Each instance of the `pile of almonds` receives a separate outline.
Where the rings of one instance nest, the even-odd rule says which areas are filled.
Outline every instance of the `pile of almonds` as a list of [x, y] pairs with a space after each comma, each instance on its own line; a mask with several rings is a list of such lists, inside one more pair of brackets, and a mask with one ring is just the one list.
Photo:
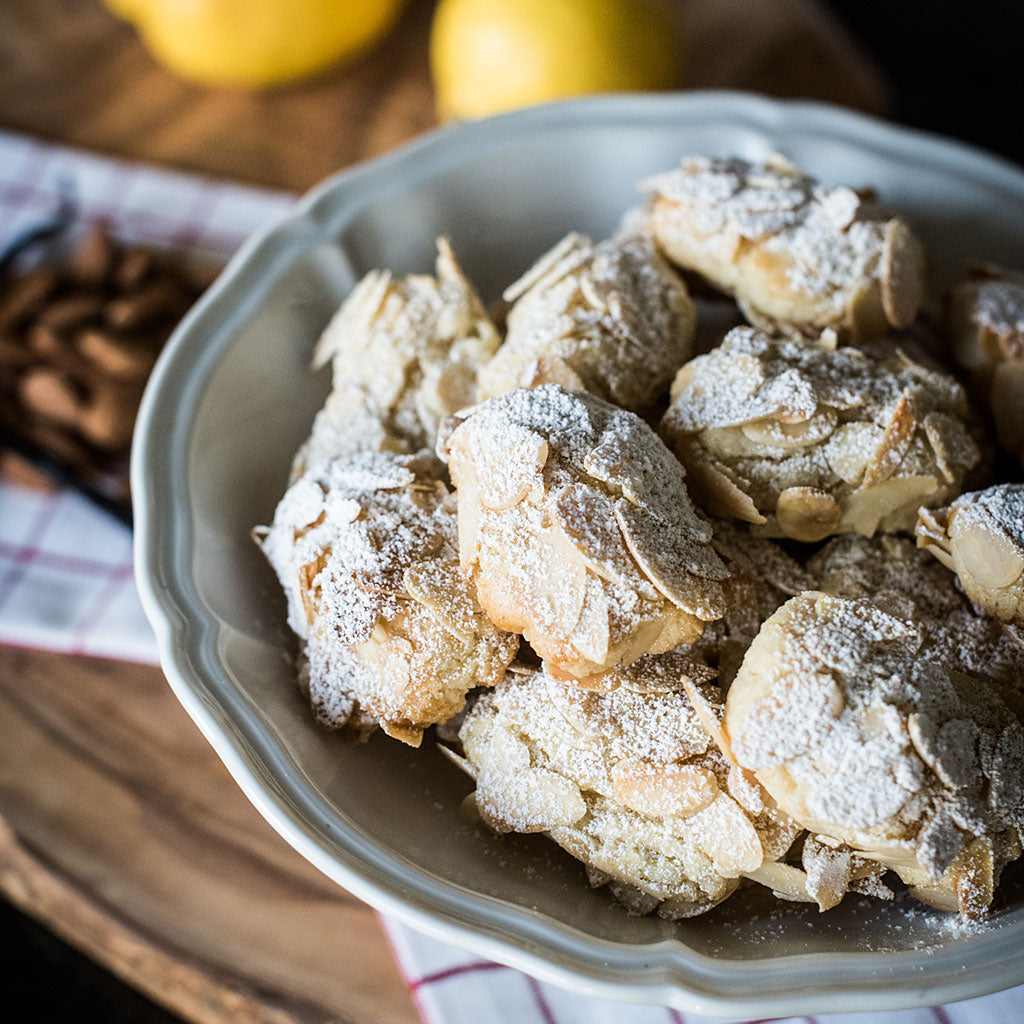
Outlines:
[[0, 275], [0, 429], [48, 455], [87, 485], [122, 500], [128, 497], [126, 463], [135, 417], [147, 377], [168, 335], [200, 293], [202, 285], [181, 267], [146, 249], [117, 243], [104, 224], [93, 224], [63, 263], [44, 263], [25, 273]]

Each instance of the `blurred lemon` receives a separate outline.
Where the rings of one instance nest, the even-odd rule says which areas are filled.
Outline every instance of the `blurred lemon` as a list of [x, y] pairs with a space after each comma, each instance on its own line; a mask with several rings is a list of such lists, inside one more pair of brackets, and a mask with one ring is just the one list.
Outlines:
[[434, 17], [431, 40], [431, 60], [438, 110], [442, 118], [474, 118], [564, 97], [596, 92], [662, 89], [674, 85], [682, 61], [678, 27], [666, 2], [657, 0], [441, 0]]
[[387, 33], [405, 0], [178, 0], [104, 0], [113, 11], [134, 24], [155, 56], [176, 73], [203, 83], [266, 87], [315, 73], [344, 58], [357, 53]]

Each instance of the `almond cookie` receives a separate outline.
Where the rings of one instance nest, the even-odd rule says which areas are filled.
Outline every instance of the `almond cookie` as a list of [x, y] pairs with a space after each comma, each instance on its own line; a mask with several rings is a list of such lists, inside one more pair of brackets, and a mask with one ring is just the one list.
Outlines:
[[977, 270], [951, 293], [948, 311], [948, 327], [956, 359], [972, 373], [974, 387], [991, 412], [1000, 444], [1019, 461], [1024, 461], [1024, 403], [1020, 400], [1024, 390], [1024, 273], [987, 266]]
[[684, 690], [684, 685], [709, 705], [721, 709], [717, 688], [708, 684], [710, 671], [678, 650], [608, 672], [608, 692], [589, 692], [540, 672], [509, 676], [499, 687], [480, 696], [459, 732], [466, 758], [462, 765], [476, 780], [475, 803], [484, 822], [499, 832], [544, 832], [587, 866], [592, 883], [605, 883], [637, 913], [657, 908], [664, 916], [687, 917], [704, 912], [734, 892], [741, 877], [784, 855], [799, 831], [791, 822], [760, 807], [751, 812], [734, 792], [730, 768], [717, 749]]
[[967, 597], [947, 571], [909, 538], [887, 535], [866, 538], [850, 534], [832, 540], [806, 564], [816, 584], [809, 588], [840, 596], [869, 600], [882, 610], [913, 622], [923, 633], [929, 658], [952, 670], [1020, 689], [1024, 680], [1024, 649], [1009, 636], [999, 621]]
[[389, 735], [417, 747], [427, 726], [444, 721], [460, 711], [470, 688], [497, 684], [516, 653], [519, 639], [496, 629], [479, 607], [459, 567], [455, 513], [450, 494], [433, 477], [432, 459], [364, 453], [319, 464], [291, 486], [279, 503], [271, 528], [258, 528], [254, 536], [277, 573], [288, 600], [288, 623], [306, 644], [309, 695], [318, 720], [331, 727], [348, 725], [365, 732], [378, 725]]
[[373, 270], [364, 277], [337, 311], [318, 343], [313, 359], [315, 368], [332, 363], [334, 392], [316, 419], [310, 439], [296, 458], [295, 477], [325, 458], [366, 450], [408, 453], [433, 446], [441, 419], [477, 400], [477, 371], [499, 350], [500, 338], [474, 289], [459, 267], [446, 239], [438, 239], [437, 276], [413, 275], [397, 280], [389, 271]]
[[438, 443], [457, 488], [461, 566], [475, 583], [480, 603], [498, 627], [524, 635], [553, 671], [581, 678], [696, 639], [706, 623], [724, 614], [722, 582], [728, 575], [710, 544], [711, 528], [695, 511], [687, 494], [682, 468], [643, 419], [587, 394], [548, 384], [532, 389], [518, 389], [459, 413]]
[[683, 268], [700, 273], [714, 285], [734, 295], [745, 316], [755, 325], [815, 336], [828, 327], [858, 339], [879, 335], [890, 327], [907, 327], [915, 318], [923, 298], [924, 258], [921, 244], [905, 221], [882, 213], [869, 192], [823, 186], [776, 155], [762, 164], [698, 156], [684, 158], [679, 169], [646, 180], [639, 187], [650, 195], [650, 221], [655, 240], [670, 259]]
[[947, 508], [920, 511], [917, 532], [918, 543], [956, 574], [968, 597], [1001, 622], [1010, 626], [1017, 637], [1024, 636], [1019, 631], [1024, 624], [1024, 484], [999, 484], [986, 489], [961, 495]]
[[725, 564], [730, 575], [723, 585], [726, 608], [724, 617], [706, 625], [701, 637], [692, 644], [692, 650], [717, 670], [717, 685], [727, 690], [747, 650], [765, 620], [789, 598], [814, 587], [814, 578], [776, 543], [768, 539], [751, 536], [745, 525], [717, 519], [713, 524], [712, 545]]
[[938, 505], [958, 492], [965, 474], [980, 458], [968, 428], [968, 406], [962, 389], [951, 377], [920, 367], [902, 356], [878, 361], [851, 347], [835, 348], [835, 334], [827, 331], [814, 343], [775, 338], [748, 326], [731, 330], [720, 347], [682, 367], [672, 387], [672, 403], [660, 426], [685, 466], [695, 499], [709, 514], [748, 521], [762, 534], [815, 542], [836, 533], [913, 530], [919, 505]]
[[1024, 730], [1000, 688], [946, 668], [930, 658], [924, 633], [914, 622], [887, 613], [871, 602], [810, 592], [790, 600], [765, 623], [750, 649], [728, 695], [724, 724], [729, 754], [755, 777], [786, 814], [811, 831], [898, 872], [917, 897], [941, 909], [959, 909], [964, 916], [979, 916], [989, 906], [1002, 867], [1021, 854], [1020, 834], [1024, 827]]
[[481, 397], [491, 397], [521, 386], [556, 383], [570, 389], [585, 390], [633, 411], [642, 412], [666, 393], [674, 374], [690, 356], [696, 316], [685, 285], [644, 234], [622, 233], [600, 244], [575, 232], [566, 237], [503, 294], [513, 304], [508, 314], [506, 342], [480, 373]]

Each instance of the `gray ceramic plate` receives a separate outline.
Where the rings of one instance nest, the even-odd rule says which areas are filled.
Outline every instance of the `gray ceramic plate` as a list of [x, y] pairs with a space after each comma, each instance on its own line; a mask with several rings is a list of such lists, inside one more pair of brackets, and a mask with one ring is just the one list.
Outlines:
[[359, 276], [374, 266], [405, 273], [430, 269], [435, 235], [447, 233], [468, 273], [489, 299], [570, 228], [604, 236], [636, 197], [634, 182], [692, 152], [762, 156], [778, 150], [825, 181], [873, 185], [919, 227], [933, 256], [939, 286], [975, 257], [1020, 264], [1024, 229], [1024, 174], [958, 145], [818, 105], [784, 104], [733, 94], [591, 98], [444, 130], [325, 182], [284, 221], [250, 241], [179, 329], [153, 375], [139, 420], [133, 462], [139, 587], [160, 641], [162, 664], [178, 696], [258, 810], [298, 851], [352, 893], [416, 928], [560, 984], [613, 997], [706, 1012], [767, 1016], [846, 1009], [896, 1008], [966, 998], [1024, 981], [1024, 888], [1010, 877], [1005, 901], [989, 928], [964, 935], [939, 916], [906, 906], [854, 901], [821, 917], [811, 907], [735, 898], [705, 917], [682, 923], [630, 917], [603, 892], [587, 890], [580, 867], [542, 837], [491, 837], [463, 822], [457, 812], [469, 784], [428, 742], [417, 752], [380, 736], [359, 747], [315, 727], [295, 683], [281, 597], [274, 577], [248, 538], [251, 525], [268, 521], [286, 483], [289, 459], [306, 434], [328, 384], [308, 370], [312, 345], [334, 308]]

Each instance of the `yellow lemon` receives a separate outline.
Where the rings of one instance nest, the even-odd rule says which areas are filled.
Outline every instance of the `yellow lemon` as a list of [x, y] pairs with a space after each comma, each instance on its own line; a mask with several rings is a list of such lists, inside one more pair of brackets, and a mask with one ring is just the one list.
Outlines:
[[431, 62], [439, 114], [445, 118], [473, 118], [560, 98], [594, 92], [662, 89], [675, 85], [682, 57], [678, 27], [666, 3], [658, 0], [441, 0], [434, 16], [431, 39]]
[[171, 69], [188, 78], [210, 84], [261, 86], [278, 84], [316, 72], [371, 45], [389, 30], [405, 0], [178, 0], [104, 0], [113, 11], [134, 24], [155, 56]]

